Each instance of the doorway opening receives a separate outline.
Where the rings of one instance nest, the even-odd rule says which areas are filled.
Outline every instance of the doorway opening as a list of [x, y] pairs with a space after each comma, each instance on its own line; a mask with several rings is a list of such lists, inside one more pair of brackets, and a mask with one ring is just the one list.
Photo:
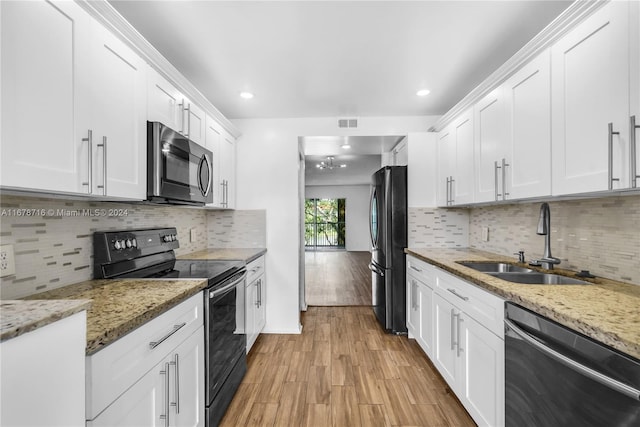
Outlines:
[[346, 247], [346, 229], [345, 225], [346, 199], [309, 198], [311, 199], [305, 199], [305, 251], [332, 250], [344, 250]]

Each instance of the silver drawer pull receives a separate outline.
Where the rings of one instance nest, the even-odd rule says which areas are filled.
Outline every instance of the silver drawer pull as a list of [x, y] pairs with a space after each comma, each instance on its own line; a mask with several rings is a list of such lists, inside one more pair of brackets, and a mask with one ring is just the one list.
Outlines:
[[422, 272], [422, 270], [417, 268], [412, 265], [411, 264], [410, 268], [418, 272]]
[[468, 301], [469, 299], [468, 297], [461, 295], [458, 293], [457, 293], [455, 289], [449, 288], [447, 290], [456, 296], [460, 298], [465, 301]]
[[153, 341], [149, 343], [150, 348], [153, 349], [169, 338], [179, 330], [186, 325], [186, 321], [182, 323], [174, 326], [172, 330], [157, 341]]

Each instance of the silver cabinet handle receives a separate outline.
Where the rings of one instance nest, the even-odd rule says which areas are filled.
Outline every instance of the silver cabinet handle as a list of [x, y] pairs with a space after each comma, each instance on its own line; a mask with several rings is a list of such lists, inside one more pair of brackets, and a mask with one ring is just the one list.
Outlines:
[[637, 188], [637, 180], [640, 176], [637, 173], [637, 130], [640, 126], [636, 124], [636, 115], [630, 117], [630, 188]]
[[601, 384], [635, 400], [640, 402], [640, 390], [634, 388], [581, 364], [559, 352], [545, 345], [521, 329], [510, 320], [505, 319], [503, 323], [519, 337], [543, 353], [575, 371]]
[[411, 265], [410, 268], [418, 272], [422, 272], [422, 270], [415, 267], [416, 266]]
[[608, 123], [608, 189], [611, 190], [613, 189], [613, 181], [619, 181], [619, 178], [614, 178], [613, 175], [613, 136], [621, 133], [613, 130], [613, 123]]
[[255, 282], [256, 290], [256, 295], [254, 304], [258, 309], [260, 306], [259, 298], [260, 280], [258, 280]]
[[103, 136], [102, 143], [103, 144], [98, 144], [97, 147], [101, 147], [103, 150], [103, 185], [98, 185], [97, 188], [102, 188], [103, 190], [103, 195], [106, 196], [107, 194], [107, 136]]
[[451, 198], [450, 203], [452, 206], [455, 202], [454, 188], [454, 184], [455, 180], [454, 181], [453, 176], [451, 176], [450, 183], [450, 196]]
[[460, 324], [463, 320], [461, 313], [457, 313], [456, 334], [457, 338], [456, 345], [456, 353], [457, 357], [460, 357], [460, 353], [465, 350], [461, 348], [461, 341]]
[[179, 414], [180, 410], [180, 389], [179, 384], [180, 380], [179, 371], [179, 356], [176, 352], [174, 355], [174, 361], [169, 363], [175, 366], [174, 389], [175, 398], [175, 402], [170, 405], [176, 407], [176, 413]]
[[449, 188], [449, 182], [450, 178], [448, 175], [446, 178], [446, 205], [448, 206], [450, 201]]
[[88, 177], [87, 181], [82, 183], [83, 186], [88, 186], [87, 194], [92, 194], [92, 159], [92, 130], [88, 128], [87, 137], [81, 140], [88, 143]]
[[494, 175], [495, 195], [495, 200], [499, 202], [499, 197], [503, 195], [499, 192], [498, 185], [498, 171], [501, 167], [502, 166], [498, 166], [498, 161], [494, 161]]
[[501, 166], [502, 172], [502, 200], [506, 200], [509, 194], [506, 190], [506, 168], [511, 165], [507, 164], [505, 158], [502, 158], [502, 162]]
[[260, 308], [263, 304], [263, 300], [262, 296], [263, 292], [263, 283], [261, 278], [259, 281], [259, 288], [258, 286], [259, 294], [259, 306]]
[[177, 325], [174, 325], [173, 329], [157, 341], [153, 341], [149, 343], [150, 349], [154, 349], [163, 342], [165, 341], [174, 334], [180, 329], [186, 325], [186, 321], [182, 323]]
[[165, 369], [160, 371], [160, 375], [165, 375], [165, 385], [164, 390], [165, 396], [165, 414], [161, 414], [159, 417], [160, 419], [165, 421], [165, 427], [169, 427], [169, 410], [170, 406], [169, 397], [169, 361], [165, 365]]
[[455, 348], [455, 341], [454, 336], [455, 326], [456, 324], [455, 319], [456, 315], [453, 308], [452, 307], [450, 315], [451, 323], [451, 329], [450, 334], [451, 348], [452, 352]]
[[469, 298], [458, 293], [457, 292], [455, 289], [451, 288], [447, 288], [447, 290], [459, 298], [465, 301], [468, 301], [469, 299]]
[[179, 105], [181, 112], [181, 129], [179, 133], [183, 135], [185, 135], [185, 120], [184, 116], [185, 108], [185, 103], [184, 98], [183, 100]]

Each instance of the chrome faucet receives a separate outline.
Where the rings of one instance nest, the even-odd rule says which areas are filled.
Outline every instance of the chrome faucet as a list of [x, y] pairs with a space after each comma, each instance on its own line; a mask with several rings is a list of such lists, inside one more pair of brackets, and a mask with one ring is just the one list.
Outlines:
[[540, 215], [536, 234], [545, 236], [545, 244], [543, 258], [539, 259], [536, 264], [540, 265], [546, 269], [553, 269], [553, 264], [560, 264], [561, 260], [551, 255], [550, 240], [551, 229], [550, 224], [550, 211], [548, 203], [542, 203], [540, 210]]

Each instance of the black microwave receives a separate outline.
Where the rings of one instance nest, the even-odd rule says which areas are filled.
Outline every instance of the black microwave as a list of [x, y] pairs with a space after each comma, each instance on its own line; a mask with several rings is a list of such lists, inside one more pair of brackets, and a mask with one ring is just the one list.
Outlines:
[[213, 168], [213, 153], [184, 136], [159, 122], [147, 122], [147, 200], [156, 203], [196, 205], [201, 206], [213, 202], [212, 186]]

